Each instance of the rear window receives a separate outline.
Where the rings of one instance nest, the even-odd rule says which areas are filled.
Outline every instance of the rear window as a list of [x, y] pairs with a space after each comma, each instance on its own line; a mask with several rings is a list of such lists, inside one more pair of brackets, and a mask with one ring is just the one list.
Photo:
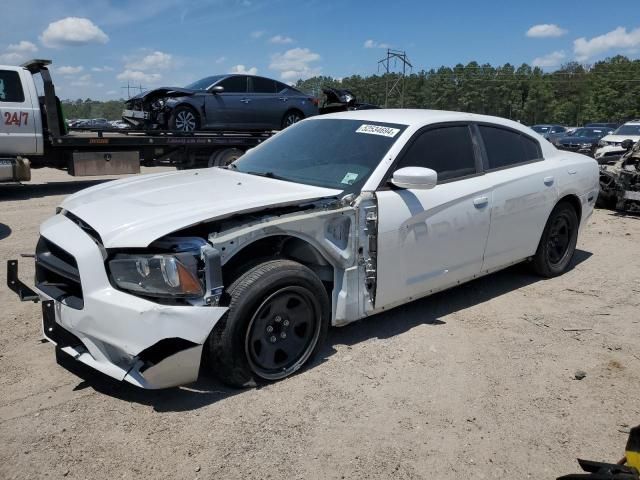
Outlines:
[[0, 70], [0, 102], [15, 102], [22, 103], [25, 99], [24, 94], [18, 73], [16, 71]]
[[488, 169], [499, 169], [524, 163], [542, 158], [541, 149], [538, 142], [518, 132], [501, 128], [481, 125], [479, 127], [484, 143], [488, 158]]

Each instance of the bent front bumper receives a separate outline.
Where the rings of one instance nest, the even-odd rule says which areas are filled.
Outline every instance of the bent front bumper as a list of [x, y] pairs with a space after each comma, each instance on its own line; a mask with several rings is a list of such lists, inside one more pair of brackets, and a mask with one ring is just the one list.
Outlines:
[[[198, 376], [203, 345], [217, 322], [227, 311], [227, 307], [197, 306], [171, 306], [158, 304], [113, 288], [109, 282], [100, 248], [90, 236], [64, 215], [55, 215], [41, 226], [41, 235], [74, 257], [78, 267], [84, 303], [81, 310], [66, 304], [64, 298], [53, 299], [36, 287], [37, 295], [43, 302], [43, 332], [46, 338], [77, 360], [118, 380], [124, 380], [139, 387], [154, 389], [181, 385], [195, 381]], [[37, 301], [18, 279], [16, 259], [8, 262], [8, 282], [21, 288], [12, 288], [24, 300]]]

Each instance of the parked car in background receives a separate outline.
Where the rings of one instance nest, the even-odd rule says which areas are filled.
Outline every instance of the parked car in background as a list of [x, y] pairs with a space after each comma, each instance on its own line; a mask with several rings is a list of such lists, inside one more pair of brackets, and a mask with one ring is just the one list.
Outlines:
[[127, 129], [132, 128], [130, 124], [121, 120], [116, 120], [114, 121], [110, 121], [109, 123], [112, 128], [119, 129]]
[[110, 129], [113, 127], [108, 120], [104, 118], [97, 118], [93, 119], [80, 120], [70, 127], [72, 128], [79, 129]]
[[584, 128], [579, 128], [569, 135], [562, 137], [552, 142], [559, 149], [572, 151], [588, 155], [593, 156], [600, 140], [602, 138], [612, 132], [614, 129], [600, 127], [596, 128], [592, 128], [582, 127]]
[[[293, 374], [321, 349], [328, 327], [344, 325], [527, 260], [541, 277], [559, 276], [570, 267], [579, 233], [592, 214], [599, 187], [597, 162], [583, 155], [560, 151], [518, 123], [500, 118], [463, 113], [419, 110], [355, 110], [307, 119], [269, 138], [227, 167], [159, 173], [100, 184], [68, 197], [53, 216], [42, 225], [36, 251], [36, 288], [43, 302], [44, 335], [63, 353], [110, 376], [144, 388], [163, 388], [195, 381], [200, 370], [213, 372], [228, 384], [241, 387], [278, 380]], [[8, 263], [17, 272], [17, 259]]]
[[599, 143], [599, 147], [596, 151], [595, 156], [597, 160], [603, 160], [608, 156], [617, 156], [623, 154], [626, 150], [622, 147], [622, 143], [626, 140], [630, 140], [634, 143], [640, 141], [640, 120], [635, 120], [626, 123], [618, 128], [610, 134], [602, 138]]
[[285, 128], [301, 120], [318, 114], [318, 100], [284, 83], [264, 77], [239, 74], [208, 76], [183, 88], [163, 87], [148, 91], [133, 97], [126, 102], [122, 119], [138, 129], [162, 129], [188, 132], [200, 130], [277, 130]]
[[543, 124], [535, 125], [531, 127], [535, 132], [541, 135], [548, 140], [553, 143], [554, 140], [565, 135], [567, 131], [567, 128], [561, 125]]
[[591, 123], [584, 125], [584, 127], [593, 128], [598, 128], [602, 127], [607, 128], [614, 130], [618, 128], [619, 128], [620, 124], [616, 123], [608, 123], [604, 122], [606, 123]]

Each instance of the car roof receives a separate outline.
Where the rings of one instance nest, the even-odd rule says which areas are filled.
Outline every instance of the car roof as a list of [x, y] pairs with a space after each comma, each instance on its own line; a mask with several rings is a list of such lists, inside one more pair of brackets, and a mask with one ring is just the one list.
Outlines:
[[439, 110], [417, 109], [375, 109], [373, 110], [363, 110], [343, 112], [328, 114], [313, 117], [309, 120], [337, 119], [343, 119], [392, 123], [416, 127], [434, 123], [462, 121], [487, 122], [520, 130], [530, 135], [531, 131], [527, 126], [505, 118], [460, 112]]

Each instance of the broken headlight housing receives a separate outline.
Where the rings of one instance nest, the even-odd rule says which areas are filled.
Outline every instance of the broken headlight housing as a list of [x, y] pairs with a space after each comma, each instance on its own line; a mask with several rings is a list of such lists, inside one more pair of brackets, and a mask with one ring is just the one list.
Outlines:
[[174, 254], [133, 255], [125, 254], [117, 254], [109, 263], [109, 267], [113, 281], [118, 288], [142, 295], [157, 297], [202, 297], [204, 293], [204, 288], [198, 274], [198, 260], [192, 253], [178, 253]]

